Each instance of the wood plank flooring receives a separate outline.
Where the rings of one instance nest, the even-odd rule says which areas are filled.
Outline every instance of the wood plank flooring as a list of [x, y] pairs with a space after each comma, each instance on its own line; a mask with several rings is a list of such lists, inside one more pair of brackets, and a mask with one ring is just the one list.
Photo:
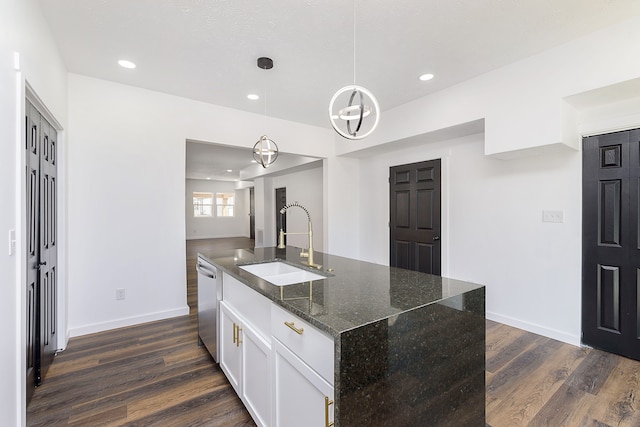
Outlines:
[[[223, 374], [205, 350], [197, 345], [196, 290], [195, 258], [198, 250], [224, 250], [253, 246], [249, 238], [187, 241], [187, 289], [191, 315], [71, 339], [68, 348], [56, 356], [42, 386], [37, 388], [27, 411], [27, 426], [256, 426]], [[486, 425], [491, 427], [548, 426], [640, 427], [640, 406], [637, 401], [640, 390], [640, 362], [595, 350], [579, 348], [487, 320]]]
[[27, 411], [27, 426], [34, 426], [255, 426], [255, 424], [220, 369], [204, 348], [197, 345], [197, 276], [195, 269], [197, 251], [206, 249], [223, 250], [253, 247], [253, 240], [242, 238], [187, 241], [187, 293], [190, 315], [141, 325], [72, 338], [66, 350], [56, 356], [42, 385], [36, 389]]

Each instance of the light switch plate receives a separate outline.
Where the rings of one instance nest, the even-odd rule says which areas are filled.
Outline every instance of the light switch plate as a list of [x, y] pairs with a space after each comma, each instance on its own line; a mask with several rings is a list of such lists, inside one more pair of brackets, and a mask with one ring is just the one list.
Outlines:
[[563, 211], [558, 211], [544, 210], [542, 213], [542, 221], [544, 222], [557, 223], [562, 223], [564, 222], [564, 218]]
[[10, 230], [9, 231], [9, 240], [8, 255], [11, 256], [15, 253], [16, 241], [15, 232], [16, 231], [12, 229]]

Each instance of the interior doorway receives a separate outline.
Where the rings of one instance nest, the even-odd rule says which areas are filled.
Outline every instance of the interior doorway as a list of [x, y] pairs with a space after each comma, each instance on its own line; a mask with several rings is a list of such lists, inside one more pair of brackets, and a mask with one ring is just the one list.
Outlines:
[[640, 361], [640, 314], [639, 310], [640, 264], [639, 212], [640, 150], [640, 129], [631, 130], [583, 138], [583, 224], [582, 239], [583, 243], [582, 288], [582, 342], [587, 345], [635, 359]]
[[420, 162], [391, 167], [389, 175], [390, 201], [390, 266], [402, 268], [437, 275], [441, 275], [441, 159]]
[[[285, 207], [287, 202], [286, 191], [286, 186], [281, 188], [275, 188], [275, 206], [276, 210], [275, 214], [276, 222], [276, 239], [278, 239], [280, 229], [287, 231], [286, 220], [286, 214], [280, 214], [280, 210]], [[286, 245], [287, 238], [285, 234], [284, 239], [284, 244]]]
[[249, 187], [249, 221], [250, 239], [255, 240], [255, 192], [254, 187]]

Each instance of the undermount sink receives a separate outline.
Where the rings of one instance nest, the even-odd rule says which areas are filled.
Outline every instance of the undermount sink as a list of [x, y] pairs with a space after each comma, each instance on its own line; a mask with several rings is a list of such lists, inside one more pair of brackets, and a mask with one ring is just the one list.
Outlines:
[[317, 280], [326, 279], [326, 277], [279, 261], [270, 262], [238, 266], [240, 268], [273, 284], [278, 286], [282, 286]]

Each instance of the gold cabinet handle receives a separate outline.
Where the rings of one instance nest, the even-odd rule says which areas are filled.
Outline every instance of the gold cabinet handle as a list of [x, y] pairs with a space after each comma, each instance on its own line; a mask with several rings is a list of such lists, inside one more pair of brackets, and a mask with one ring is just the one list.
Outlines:
[[325, 423], [326, 427], [330, 427], [334, 426], [334, 422], [329, 422], [329, 406], [333, 404], [335, 402], [334, 401], [329, 399], [329, 397], [325, 396]]
[[238, 348], [242, 342], [241, 339], [241, 335], [242, 329], [238, 324], [237, 329], [237, 337], [236, 344]]
[[233, 342], [234, 344], [237, 343], [237, 326], [235, 322], [233, 324]]
[[297, 328], [294, 326], [294, 322], [286, 322], [285, 320], [284, 324], [291, 329], [297, 333], [297, 334], [302, 335], [304, 328]]

